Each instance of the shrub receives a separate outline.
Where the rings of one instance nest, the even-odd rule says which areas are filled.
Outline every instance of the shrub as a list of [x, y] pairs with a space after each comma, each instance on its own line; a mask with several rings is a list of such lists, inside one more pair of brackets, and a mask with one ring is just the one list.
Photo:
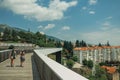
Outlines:
[[74, 63], [74, 61], [70, 59], [68, 61], [67, 59], [66, 65], [67, 63], [67, 67], [71, 69], [73, 67]]
[[77, 60], [78, 62], [78, 60], [77, 56], [74, 56], [73, 55], [72, 60], [76, 62]]

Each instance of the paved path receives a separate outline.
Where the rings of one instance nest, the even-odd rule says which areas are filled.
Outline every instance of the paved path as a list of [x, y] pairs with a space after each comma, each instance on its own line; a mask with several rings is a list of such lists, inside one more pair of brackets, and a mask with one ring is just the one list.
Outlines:
[[10, 59], [9, 59], [5, 61], [0, 63], [0, 80], [40, 80], [38, 74], [36, 67], [36, 66], [32, 57], [32, 53], [29, 53], [25, 55], [26, 61], [25, 59], [24, 66], [25, 67], [20, 67], [19, 64], [20, 66], [20, 62], [19, 55], [16, 57], [14, 67], [10, 67]]

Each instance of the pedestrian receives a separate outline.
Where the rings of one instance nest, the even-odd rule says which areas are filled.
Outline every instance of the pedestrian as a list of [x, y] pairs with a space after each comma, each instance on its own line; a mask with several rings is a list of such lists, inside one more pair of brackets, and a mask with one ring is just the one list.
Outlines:
[[11, 68], [12, 67], [14, 67], [14, 60], [16, 57], [16, 53], [14, 49], [15, 48], [13, 48], [10, 54], [11, 63], [10, 61]]
[[23, 64], [25, 60], [25, 52], [23, 50], [20, 54], [20, 67], [23, 67]]

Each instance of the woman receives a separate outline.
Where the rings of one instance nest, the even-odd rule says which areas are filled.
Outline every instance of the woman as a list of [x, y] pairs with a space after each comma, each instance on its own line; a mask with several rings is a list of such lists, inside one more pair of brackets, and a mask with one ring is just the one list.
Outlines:
[[23, 63], [25, 60], [25, 52], [23, 50], [20, 54], [20, 66], [23, 67]]
[[11, 66], [12, 68], [14, 64], [15, 54], [16, 53], [14, 49], [12, 49], [12, 51], [10, 55], [11, 63], [10, 62]]

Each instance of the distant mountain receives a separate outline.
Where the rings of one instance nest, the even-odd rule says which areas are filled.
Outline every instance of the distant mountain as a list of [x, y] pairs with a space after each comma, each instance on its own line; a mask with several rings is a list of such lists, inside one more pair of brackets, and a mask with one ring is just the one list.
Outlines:
[[0, 32], [3, 32], [6, 27], [10, 27], [9, 26], [4, 24], [0, 24]]
[[[11, 30], [19, 31], [28, 32], [26, 30], [14, 27], [12, 27], [6, 24], [0, 24], [0, 32], [2, 32], [6, 29], [4, 28], [7, 28]], [[47, 35], [45, 36], [49, 39], [54, 39], [56, 41], [63, 41], [61, 39], [51, 36]]]
[[64, 41], [60, 39], [52, 36], [47, 35], [45, 36], [49, 39], [54, 39], [56, 41]]
[[19, 28], [13, 27], [12, 27], [8, 25], [4, 24], [0, 24], [0, 32], [2, 32], [6, 29], [5, 28], [11, 29], [9, 30], [21, 31], [25, 32], [27, 31]]

